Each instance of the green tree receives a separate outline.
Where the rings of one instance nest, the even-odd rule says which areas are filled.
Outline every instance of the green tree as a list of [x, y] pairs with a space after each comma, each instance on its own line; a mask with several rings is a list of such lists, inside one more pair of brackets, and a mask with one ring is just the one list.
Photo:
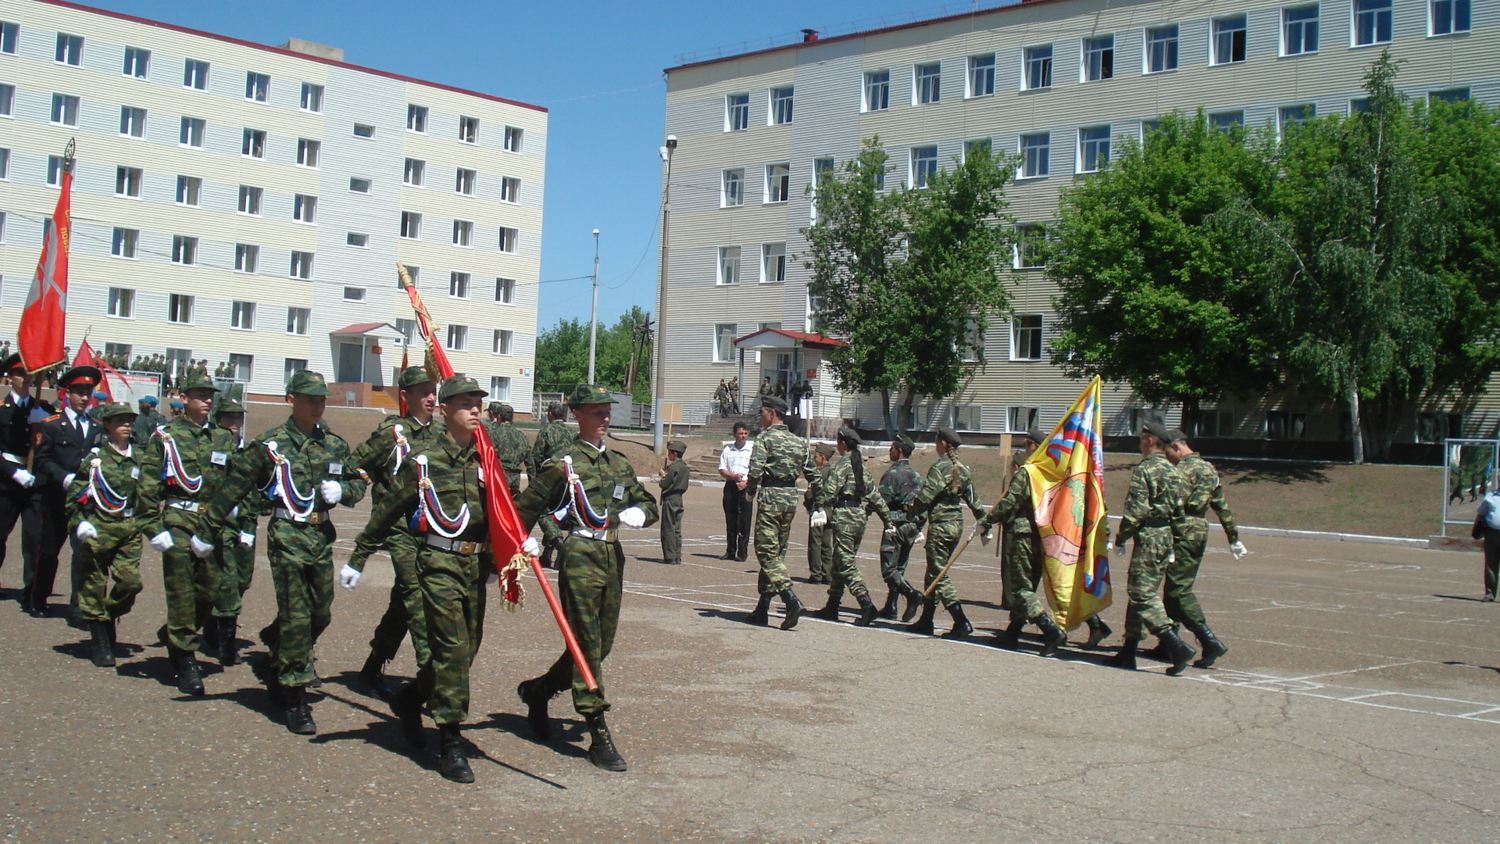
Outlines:
[[[652, 344], [646, 329], [651, 316], [638, 306], [633, 306], [612, 325], [600, 324], [597, 330], [595, 361], [595, 382], [613, 391], [631, 392], [635, 402], [649, 402], [651, 396], [649, 380]], [[538, 333], [536, 349], [536, 385], [539, 390], [560, 390], [565, 392], [586, 381], [588, 375], [589, 323], [576, 319], [561, 319], [551, 328]], [[635, 362], [631, 368], [632, 355]]]

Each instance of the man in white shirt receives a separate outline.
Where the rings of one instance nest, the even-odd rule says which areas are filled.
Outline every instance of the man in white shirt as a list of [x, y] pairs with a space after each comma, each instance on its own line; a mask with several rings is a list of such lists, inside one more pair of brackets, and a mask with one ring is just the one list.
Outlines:
[[746, 480], [751, 458], [752, 448], [748, 442], [749, 430], [745, 423], [739, 422], [733, 426], [734, 442], [724, 447], [721, 453], [719, 464], [719, 473], [725, 480], [723, 495], [723, 507], [726, 519], [726, 536], [727, 550], [721, 559], [728, 560], [746, 561], [747, 557], [753, 510], [753, 503], [746, 491]]

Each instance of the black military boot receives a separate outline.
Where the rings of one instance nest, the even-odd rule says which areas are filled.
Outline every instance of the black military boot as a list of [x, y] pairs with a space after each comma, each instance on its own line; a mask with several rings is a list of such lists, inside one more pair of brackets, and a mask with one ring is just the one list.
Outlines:
[[879, 610], [870, 598], [868, 592], [855, 594], [861, 611], [859, 617], [854, 621], [855, 626], [869, 626], [878, 614]]
[[998, 647], [1009, 650], [1014, 650], [1018, 648], [1020, 634], [1024, 627], [1024, 622], [1011, 620], [1004, 630], [998, 631], [994, 634], [994, 642]]
[[922, 592], [902, 577], [898, 583], [898, 589], [906, 600], [906, 605], [900, 619], [904, 623], [910, 623], [916, 616], [923, 602]]
[[440, 740], [439, 772], [445, 778], [451, 781], [462, 783], [474, 783], [474, 775], [468, 762], [460, 730], [460, 724], [442, 724], [438, 725]]
[[111, 617], [106, 624], [107, 635], [111, 646], [117, 645], [117, 635], [118, 617]]
[[204, 687], [201, 675], [201, 671], [194, 652], [188, 651], [174, 651], [171, 655], [176, 672], [177, 686], [179, 692], [185, 695], [200, 695], [204, 693]]
[[383, 671], [388, 660], [372, 650], [360, 671], [358, 676], [361, 682], [374, 696], [383, 701], [391, 702], [393, 691], [385, 679]]
[[92, 644], [91, 659], [94, 665], [98, 667], [114, 667], [116, 663], [108, 633], [108, 622], [89, 622]]
[[885, 602], [878, 614], [878, 618], [893, 620], [897, 617], [897, 613], [900, 596], [898, 588], [893, 581], [887, 581], [888, 586], [888, 590]]
[[1198, 639], [1202, 649], [1200, 658], [1192, 664], [1196, 667], [1205, 669], [1212, 667], [1216, 660], [1228, 652], [1228, 647], [1214, 635], [1212, 631], [1205, 624], [1197, 627], [1190, 628]]
[[1087, 622], [1089, 629], [1089, 636], [1083, 646], [1086, 649], [1096, 649], [1112, 632], [1111, 628], [1097, 616], [1090, 616]]
[[602, 712], [584, 716], [592, 738], [588, 753], [589, 762], [602, 769], [614, 772], [623, 772], [627, 770], [626, 763], [616, 749]]
[[1052, 617], [1044, 611], [1034, 621], [1043, 634], [1043, 641], [1040, 652], [1040, 656], [1047, 657], [1053, 656], [1064, 645], [1068, 643], [1067, 634], [1057, 626]]
[[231, 666], [239, 664], [240, 660], [239, 649], [237, 638], [237, 617], [223, 617], [218, 619], [219, 661], [222, 666]]
[[800, 617], [807, 610], [790, 586], [779, 594], [784, 604], [784, 617], [779, 627], [783, 630], [790, 630], [795, 628]]
[[813, 616], [820, 619], [830, 621], [837, 621], [839, 617], [839, 613], [841, 602], [841, 597], [835, 596], [830, 596], [827, 601], [824, 607], [812, 613]]
[[933, 635], [935, 631], [934, 621], [936, 610], [936, 603], [934, 599], [929, 598], [924, 600], [921, 617], [915, 622], [907, 626], [907, 632], [923, 635]]
[[763, 626], [769, 626], [769, 609], [772, 598], [772, 595], [768, 593], [762, 593], [759, 597], [756, 608], [745, 618], [746, 623]]
[[516, 690], [518, 697], [528, 706], [527, 721], [535, 736], [542, 741], [551, 738], [550, 719], [548, 713], [548, 702], [557, 693], [547, 690], [547, 676], [521, 681]]
[[411, 749], [419, 751], [425, 749], [426, 744], [421, 715], [421, 692], [417, 681], [413, 680], [390, 698], [391, 710], [400, 723], [403, 736]]
[[285, 712], [285, 721], [288, 731], [300, 735], [316, 735], [317, 729], [311, 713], [310, 705], [307, 700], [305, 687], [298, 686], [285, 688], [286, 707]]
[[1197, 654], [1196, 650], [1182, 640], [1174, 630], [1168, 629], [1158, 634], [1162, 645], [1166, 648], [1172, 665], [1166, 672], [1170, 676], [1175, 676], [1181, 673]]
[[1130, 670], [1137, 670], [1136, 657], [1139, 641], [1128, 637], [1123, 640], [1122, 645], [1114, 656], [1105, 661], [1104, 665]]
[[973, 633], [974, 627], [968, 620], [962, 605], [959, 601], [946, 608], [952, 619], [952, 625], [949, 631], [943, 634], [942, 638], [956, 640], [965, 639]]

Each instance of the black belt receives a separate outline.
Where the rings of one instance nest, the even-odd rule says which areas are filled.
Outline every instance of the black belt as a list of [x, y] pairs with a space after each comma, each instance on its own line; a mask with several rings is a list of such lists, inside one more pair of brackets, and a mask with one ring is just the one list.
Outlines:
[[1170, 526], [1170, 521], [1165, 518], [1153, 518], [1140, 521], [1140, 527], [1147, 528], [1162, 528]]
[[1190, 518], [1202, 519], [1206, 519], [1207, 509], [1202, 511], [1185, 511], [1185, 515]]
[[836, 499], [833, 506], [838, 507], [858, 507], [863, 506], [865, 500], [858, 498], [847, 497]]
[[775, 488], [796, 487], [796, 480], [765, 480], [760, 483], [761, 488]]

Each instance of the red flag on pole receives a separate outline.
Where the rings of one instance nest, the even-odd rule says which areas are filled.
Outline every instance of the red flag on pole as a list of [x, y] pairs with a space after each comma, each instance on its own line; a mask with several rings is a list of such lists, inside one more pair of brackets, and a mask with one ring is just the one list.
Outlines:
[[34, 373], [66, 361], [64, 342], [68, 277], [68, 251], [71, 234], [70, 195], [72, 185], [75, 143], [70, 140], [63, 159], [60, 194], [52, 218], [45, 223], [42, 249], [31, 289], [17, 329], [17, 348], [23, 364], [29, 372]]
[[[404, 391], [398, 389], [398, 409], [399, 415], [404, 416], [408, 415], [409, 411], [407, 400]], [[409, 348], [410, 338], [406, 338], [407, 345], [403, 350], [403, 354], [400, 369], [397, 376], [398, 384], [400, 379], [400, 375], [409, 367]]]

